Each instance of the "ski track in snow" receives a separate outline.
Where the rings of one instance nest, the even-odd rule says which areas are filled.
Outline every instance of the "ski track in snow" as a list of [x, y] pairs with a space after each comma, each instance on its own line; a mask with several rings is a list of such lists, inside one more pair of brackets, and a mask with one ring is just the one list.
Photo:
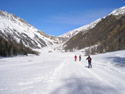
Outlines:
[[124, 78], [125, 80], [125, 74], [119, 71], [113, 66], [108, 67], [108, 63], [100, 62], [96, 56], [94, 57], [93, 55], [93, 62], [92, 60], [93, 67], [92, 69], [87, 68], [87, 64], [86, 57], [82, 55], [82, 61], [74, 61], [74, 57], [75, 53], [65, 53], [55, 52], [49, 53], [45, 50], [46, 51], [42, 51], [40, 56], [35, 56], [31, 55], [27, 57], [28, 56], [21, 56], [9, 58], [1, 58], [0, 61], [0, 94], [125, 94], [125, 83]]

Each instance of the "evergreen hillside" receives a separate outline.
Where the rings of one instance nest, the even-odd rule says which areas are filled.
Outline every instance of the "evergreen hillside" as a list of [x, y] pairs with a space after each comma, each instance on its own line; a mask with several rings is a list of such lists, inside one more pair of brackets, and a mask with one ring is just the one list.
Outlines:
[[12, 41], [8, 41], [3, 38], [0, 36], [0, 56], [5, 56], [3, 57], [10, 56], [23, 55], [31, 54], [35, 54], [38, 55], [38, 52], [36, 52], [27, 47], [26, 47], [23, 45], [11, 42]]

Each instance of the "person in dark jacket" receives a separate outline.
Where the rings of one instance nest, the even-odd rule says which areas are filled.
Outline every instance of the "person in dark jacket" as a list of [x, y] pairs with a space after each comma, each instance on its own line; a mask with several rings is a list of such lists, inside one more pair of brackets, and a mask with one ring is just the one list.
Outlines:
[[79, 55], [79, 61], [81, 61], [81, 55]]
[[88, 60], [88, 68], [92, 68], [92, 64], [91, 63], [92, 59], [89, 54], [88, 57], [85, 59]]

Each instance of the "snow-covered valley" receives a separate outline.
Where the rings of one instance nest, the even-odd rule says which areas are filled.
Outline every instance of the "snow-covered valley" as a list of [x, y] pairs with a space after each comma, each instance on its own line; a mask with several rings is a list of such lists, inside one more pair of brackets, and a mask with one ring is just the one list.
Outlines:
[[[87, 59], [86, 61], [87, 56], [84, 56], [84, 53], [78, 52], [68, 52], [66, 53], [56, 52], [48, 48], [43, 48], [39, 56], [32, 55], [26, 56], [21, 56], [5, 58], [0, 58], [0, 94], [125, 94], [125, 51], [120, 51], [91, 56], [92, 58], [92, 62], [93, 68], [87, 68]], [[82, 61], [74, 61], [74, 55], [79, 55], [81, 54], [82, 56]]]

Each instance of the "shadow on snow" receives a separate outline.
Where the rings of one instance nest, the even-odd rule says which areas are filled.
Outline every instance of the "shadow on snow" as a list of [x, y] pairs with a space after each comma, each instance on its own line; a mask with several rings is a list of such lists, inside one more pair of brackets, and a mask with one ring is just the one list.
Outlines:
[[109, 60], [113, 61], [112, 65], [113, 64], [117, 66], [125, 67], [125, 58], [123, 57], [108, 57], [109, 61], [111, 61]]
[[98, 82], [93, 80], [91, 77], [91, 79], [89, 78], [82, 78], [70, 77], [72, 78], [62, 80], [63, 84], [63, 86], [61, 86], [54, 90], [50, 93], [48, 94], [120, 94], [115, 89], [109, 86], [98, 81]]

